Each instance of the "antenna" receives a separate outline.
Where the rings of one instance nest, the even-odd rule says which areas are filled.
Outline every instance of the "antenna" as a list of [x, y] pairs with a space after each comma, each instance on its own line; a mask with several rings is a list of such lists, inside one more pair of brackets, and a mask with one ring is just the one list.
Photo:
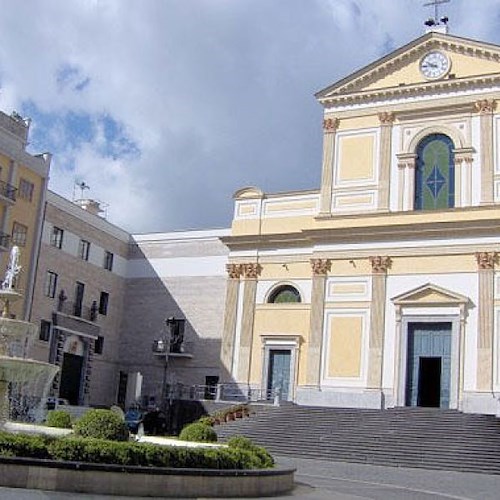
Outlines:
[[80, 195], [80, 199], [84, 199], [84, 192], [86, 189], [90, 189], [90, 186], [88, 185], [83, 181], [80, 182], [76, 181], [75, 182], [73, 192], [73, 200], [75, 200], [75, 191], [76, 187], [80, 188], [81, 192]]
[[439, 17], [439, 9], [440, 5], [450, 2], [452, 0], [431, 0], [424, 4], [424, 8], [429, 6], [434, 7], [434, 17], [430, 17], [430, 18], [426, 20], [424, 24], [431, 30], [434, 27], [440, 26], [442, 28], [439, 31], [447, 32], [447, 26], [450, 19], [446, 16]]

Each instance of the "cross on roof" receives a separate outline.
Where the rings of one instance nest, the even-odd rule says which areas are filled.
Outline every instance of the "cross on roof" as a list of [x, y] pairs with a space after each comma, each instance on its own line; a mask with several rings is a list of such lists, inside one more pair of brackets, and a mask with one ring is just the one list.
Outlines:
[[441, 4], [448, 3], [451, 1], [449, 0], [432, 0], [424, 4], [424, 7], [429, 6], [434, 6], [435, 16], [434, 14], [434, 19], [437, 23], [438, 22], [439, 16], [439, 7]]

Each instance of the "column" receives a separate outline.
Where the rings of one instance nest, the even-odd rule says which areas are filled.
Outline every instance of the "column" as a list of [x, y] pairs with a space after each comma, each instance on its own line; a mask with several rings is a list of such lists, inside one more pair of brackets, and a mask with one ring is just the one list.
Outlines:
[[324, 314], [325, 292], [327, 275], [331, 268], [331, 260], [327, 259], [311, 259], [312, 275], [312, 289], [310, 319], [310, 327], [307, 354], [307, 362], [306, 385], [319, 388], [320, 382], [320, 370], [322, 346]]
[[320, 200], [320, 215], [327, 215], [331, 214], [332, 193], [335, 144], [336, 133], [339, 123], [339, 119], [335, 118], [329, 118], [324, 120], [323, 125], [324, 132], [323, 149], [323, 155], [322, 176]]
[[473, 158], [471, 154], [472, 152], [471, 148], [462, 148], [460, 149], [455, 149], [454, 153], [455, 173], [455, 207], [467, 207], [472, 205], [472, 166]]
[[382, 211], [388, 211], [390, 202], [390, 179], [391, 161], [392, 139], [392, 130], [395, 117], [394, 113], [390, 112], [383, 112], [378, 114], [380, 122], [380, 145], [379, 168], [379, 186], [378, 209]]
[[477, 366], [477, 390], [482, 391], [491, 391], [493, 379], [492, 375], [493, 365], [493, 345], [494, 315], [494, 267], [497, 256], [497, 252], [477, 252], [476, 257], [478, 268], [479, 301], [478, 308], [478, 332], [477, 347], [478, 351]]
[[384, 256], [370, 257], [370, 262], [372, 266], [372, 287], [370, 317], [369, 354], [368, 371], [368, 388], [373, 389], [382, 389], [383, 352], [385, 327], [385, 313], [386, 291], [387, 271], [391, 263], [390, 257]]
[[239, 350], [238, 371], [237, 382], [248, 384], [250, 380], [250, 372], [252, 348], [256, 297], [257, 279], [261, 272], [261, 266], [256, 263], [242, 264], [244, 281], [243, 292], [243, 303], [241, 323], [241, 329]]
[[241, 264], [227, 264], [226, 269], [228, 276], [226, 288], [225, 307], [223, 328], [221, 346], [221, 361], [224, 371], [222, 374], [222, 380], [229, 383], [231, 380], [233, 365], [234, 347], [237, 319], [238, 297], [239, 293], [240, 279], [242, 272], [242, 268]]
[[480, 141], [481, 153], [481, 204], [491, 204], [494, 200], [494, 169], [493, 136], [493, 113], [496, 108], [496, 101], [492, 99], [484, 99], [475, 102], [474, 107], [476, 111], [480, 113], [480, 133], [481, 137]]

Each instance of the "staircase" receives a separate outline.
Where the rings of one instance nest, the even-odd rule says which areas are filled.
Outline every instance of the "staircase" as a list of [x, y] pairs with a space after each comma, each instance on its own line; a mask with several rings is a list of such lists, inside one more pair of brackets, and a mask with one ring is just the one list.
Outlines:
[[279, 407], [252, 406], [252, 416], [214, 427], [221, 442], [234, 435], [244, 435], [266, 448], [274, 455], [291, 455], [297, 457], [392, 466], [424, 468], [500, 474], [500, 420], [493, 416], [461, 413], [457, 411], [426, 408], [399, 408], [386, 410], [342, 409], [288, 405]]

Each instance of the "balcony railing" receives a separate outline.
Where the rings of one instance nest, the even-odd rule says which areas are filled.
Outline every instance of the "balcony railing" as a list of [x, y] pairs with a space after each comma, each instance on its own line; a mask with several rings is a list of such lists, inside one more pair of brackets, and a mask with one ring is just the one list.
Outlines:
[[8, 199], [12, 201], [16, 201], [16, 195], [17, 189], [12, 185], [2, 181], [0, 181], [0, 196], [1, 196]]
[[85, 320], [95, 322], [97, 319], [97, 307], [93, 305], [92, 307], [88, 307], [78, 303], [70, 302], [66, 301], [59, 301], [57, 311], [68, 315], [81, 318]]
[[193, 357], [193, 342], [187, 342], [183, 340], [177, 340], [174, 342], [170, 342], [170, 344], [168, 340], [159, 339], [161, 340], [154, 340], [152, 350], [154, 354], [172, 357]]
[[4, 248], [6, 249], [9, 247], [11, 236], [8, 234], [1, 232], [0, 233], [0, 248]]

